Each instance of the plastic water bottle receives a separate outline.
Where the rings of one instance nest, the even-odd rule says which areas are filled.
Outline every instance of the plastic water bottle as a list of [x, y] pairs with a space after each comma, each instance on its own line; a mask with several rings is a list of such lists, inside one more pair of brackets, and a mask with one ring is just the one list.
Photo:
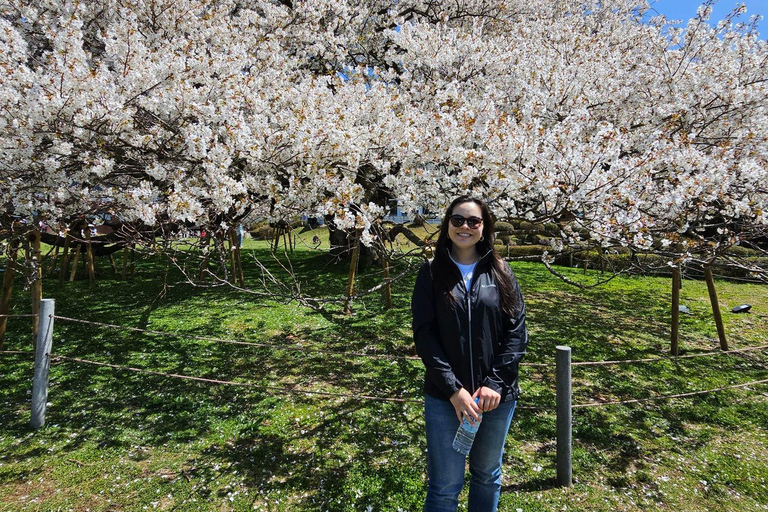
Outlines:
[[[480, 421], [476, 421], [474, 425], [465, 417], [462, 421], [456, 433], [456, 435], [452, 444], [453, 449], [466, 456], [469, 454], [476, 434], [479, 428], [482, 418], [482, 414], [480, 414]], [[479, 399], [475, 398], [475, 403], [477, 403]]]

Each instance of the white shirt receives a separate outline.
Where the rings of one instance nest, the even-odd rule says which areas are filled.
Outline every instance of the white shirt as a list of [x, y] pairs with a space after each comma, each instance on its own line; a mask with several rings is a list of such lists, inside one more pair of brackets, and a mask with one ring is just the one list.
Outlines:
[[468, 291], [470, 288], [474, 270], [477, 264], [477, 261], [467, 265], [456, 262], [449, 253], [449, 256], [459, 269], [466, 288]]

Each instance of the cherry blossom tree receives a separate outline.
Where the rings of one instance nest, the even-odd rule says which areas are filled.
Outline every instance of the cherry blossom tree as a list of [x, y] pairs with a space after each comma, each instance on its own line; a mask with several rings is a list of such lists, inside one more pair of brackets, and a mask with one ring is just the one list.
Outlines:
[[360, 233], [363, 244], [374, 244], [387, 201], [396, 197], [407, 211], [422, 207], [439, 212], [457, 193], [470, 192], [488, 198], [499, 217], [561, 222], [562, 236], [554, 242], [553, 253], [569, 246], [621, 246], [663, 253], [672, 260], [711, 259], [732, 245], [765, 236], [768, 223], [766, 182], [766, 43], [757, 37], [754, 19], [741, 24], [743, 7], [714, 28], [709, 25], [711, 1], [682, 28], [650, 14], [648, 3], [634, 0], [578, 1], [467, 0], [458, 2], [330, 0], [194, 3], [186, 0], [128, 1], [1, 0], [0, 5], [0, 138], [0, 192], [8, 220], [66, 228], [82, 216], [109, 212], [123, 222], [166, 233], [185, 223], [224, 229], [253, 218], [274, 221], [304, 215], [328, 215], [339, 229]]

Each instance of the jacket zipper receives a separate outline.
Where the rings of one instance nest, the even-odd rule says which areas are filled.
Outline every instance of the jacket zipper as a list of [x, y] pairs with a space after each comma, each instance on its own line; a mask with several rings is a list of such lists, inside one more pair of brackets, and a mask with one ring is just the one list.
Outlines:
[[[473, 348], [472, 331], [471, 298], [471, 285], [467, 292], [467, 300], [468, 322], [468, 340], [469, 344], [470, 364], [470, 374], [472, 382], [471, 384], [472, 394], [475, 392], [474, 365]], [[474, 281], [474, 275], [473, 278]]]

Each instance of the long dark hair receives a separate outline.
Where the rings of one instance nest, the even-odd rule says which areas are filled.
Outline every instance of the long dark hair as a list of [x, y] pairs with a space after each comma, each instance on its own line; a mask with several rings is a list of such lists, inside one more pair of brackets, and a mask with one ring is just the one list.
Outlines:
[[466, 195], [462, 195], [453, 200], [447, 209], [443, 218], [435, 250], [432, 266], [433, 283], [450, 301], [455, 300], [451, 291], [456, 281], [455, 274], [453, 270], [454, 265], [449, 256], [452, 244], [448, 234], [449, 228], [449, 219], [457, 205], [470, 202], [479, 206], [483, 219], [482, 238], [476, 245], [478, 253], [481, 257], [490, 252], [489, 256], [491, 263], [491, 273], [497, 285], [501, 309], [509, 315], [515, 315], [517, 305], [512, 281], [507, 263], [502, 260], [494, 247], [494, 220], [490, 210], [485, 202], [478, 198]]

